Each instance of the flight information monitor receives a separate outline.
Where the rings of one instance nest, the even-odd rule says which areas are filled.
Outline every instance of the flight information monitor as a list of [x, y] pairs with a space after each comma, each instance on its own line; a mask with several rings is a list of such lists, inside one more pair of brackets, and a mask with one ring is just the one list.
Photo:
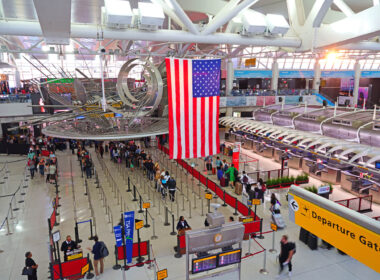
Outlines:
[[234, 250], [226, 252], [220, 253], [218, 256], [218, 267], [229, 265], [242, 262], [241, 261], [241, 249], [237, 249], [239, 250]]
[[193, 274], [202, 272], [214, 269], [217, 267], [217, 255], [212, 255], [206, 257], [194, 259], [192, 261], [192, 272]]

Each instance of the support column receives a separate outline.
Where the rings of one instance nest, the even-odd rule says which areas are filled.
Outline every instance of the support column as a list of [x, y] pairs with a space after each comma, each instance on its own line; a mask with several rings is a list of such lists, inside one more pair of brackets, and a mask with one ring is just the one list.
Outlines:
[[274, 60], [272, 64], [272, 75], [271, 86], [271, 90], [275, 91], [277, 96], [278, 85], [279, 73], [278, 64], [277, 60]]
[[21, 88], [21, 84], [20, 73], [17, 69], [15, 72], [15, 84], [17, 88]]
[[320, 81], [321, 76], [321, 72], [319, 60], [316, 60], [314, 68], [314, 73], [313, 86], [312, 91], [313, 89], [313, 93], [319, 93]]
[[[231, 59], [228, 59], [227, 62], [227, 67], [226, 86], [226, 96], [230, 96], [233, 86], [234, 73], [233, 64]], [[226, 110], [226, 116], [230, 116], [232, 117], [233, 112], [233, 108], [229, 107], [227, 107]]]
[[361, 73], [360, 64], [357, 60], [354, 66], [354, 70], [355, 72], [354, 81], [353, 98], [353, 103], [354, 107], [357, 107], [358, 98], [359, 88], [360, 79]]

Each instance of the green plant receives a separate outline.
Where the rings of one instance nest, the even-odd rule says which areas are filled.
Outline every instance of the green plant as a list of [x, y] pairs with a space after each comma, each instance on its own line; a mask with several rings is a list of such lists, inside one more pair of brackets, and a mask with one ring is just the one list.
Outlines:
[[308, 182], [309, 177], [308, 174], [304, 173], [301, 174], [296, 177], [296, 182]]
[[314, 186], [308, 186], [304, 187], [304, 189], [313, 193], [317, 194], [318, 192], [317, 188], [313, 185]]

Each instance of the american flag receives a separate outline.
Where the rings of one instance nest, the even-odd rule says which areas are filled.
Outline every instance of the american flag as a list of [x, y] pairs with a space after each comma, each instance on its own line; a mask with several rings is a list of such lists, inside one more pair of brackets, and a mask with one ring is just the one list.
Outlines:
[[203, 157], [219, 153], [219, 130], [218, 126], [219, 118], [219, 96], [221, 59], [203, 60], [198, 60], [171, 58], [166, 58], [169, 116], [169, 148], [170, 158], [192, 158]]

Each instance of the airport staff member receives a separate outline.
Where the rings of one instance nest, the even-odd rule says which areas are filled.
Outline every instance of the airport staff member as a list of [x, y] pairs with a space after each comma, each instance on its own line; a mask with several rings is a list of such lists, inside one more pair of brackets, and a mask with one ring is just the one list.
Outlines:
[[176, 226], [177, 231], [179, 231], [185, 229], [191, 229], [191, 228], [187, 222], [184, 218], [184, 216], [180, 216], [179, 222], [177, 224], [177, 228]]
[[67, 261], [67, 254], [75, 249], [81, 248], [78, 246], [76, 242], [72, 240], [70, 235], [69, 234], [66, 238], [66, 240], [62, 243], [61, 247], [61, 251], [65, 252], [64, 253], [64, 261]]

